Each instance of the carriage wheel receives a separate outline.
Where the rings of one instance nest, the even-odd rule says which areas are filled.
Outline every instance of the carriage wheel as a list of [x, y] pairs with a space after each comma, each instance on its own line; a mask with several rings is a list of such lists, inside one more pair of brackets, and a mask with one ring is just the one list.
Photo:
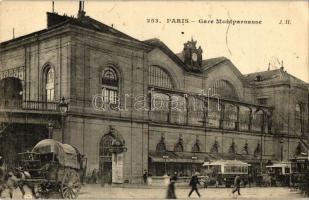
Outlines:
[[61, 184], [61, 193], [63, 198], [68, 199], [76, 199], [80, 190], [81, 186], [79, 175], [75, 170], [68, 170], [66, 171]]

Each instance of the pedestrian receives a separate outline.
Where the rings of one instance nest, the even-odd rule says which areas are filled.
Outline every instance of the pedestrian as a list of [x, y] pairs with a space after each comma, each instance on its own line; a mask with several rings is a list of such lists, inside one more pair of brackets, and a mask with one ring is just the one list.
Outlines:
[[232, 191], [233, 196], [235, 195], [233, 194], [237, 191], [239, 196], [240, 194], [241, 196], [240, 191], [240, 187], [241, 179], [239, 175], [237, 175], [234, 180], [234, 187]]
[[177, 182], [173, 179], [172, 178], [168, 186], [166, 198], [169, 199], [175, 199], [177, 198], [175, 192], [175, 182]]
[[204, 179], [204, 188], [208, 188], [209, 177], [206, 173], [206, 175]]
[[91, 177], [92, 181], [93, 184], [97, 184], [98, 182], [98, 174], [97, 169], [93, 169]]
[[148, 173], [145, 169], [144, 171], [143, 178], [144, 184], [147, 184], [148, 174]]
[[191, 185], [191, 191], [190, 191], [188, 196], [189, 198], [194, 190], [200, 198], [201, 197], [200, 193], [199, 193], [197, 185], [201, 185], [198, 178], [198, 172], [196, 172], [191, 178], [189, 185], [190, 187]]
[[249, 173], [248, 177], [248, 181], [249, 189], [251, 187], [252, 175], [253, 174]]
[[175, 171], [172, 177], [171, 175], [170, 181], [174, 180], [176, 182], [178, 179], [178, 173], [176, 172]]
[[80, 165], [81, 171], [81, 182], [83, 186], [85, 183], [85, 179], [87, 168], [87, 157], [86, 159], [85, 155], [81, 155]]

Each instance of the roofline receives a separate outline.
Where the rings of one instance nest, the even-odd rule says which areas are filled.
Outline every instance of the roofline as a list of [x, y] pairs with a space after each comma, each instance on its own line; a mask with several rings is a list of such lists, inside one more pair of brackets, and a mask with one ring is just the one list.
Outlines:
[[142, 47], [146, 50], [151, 50], [151, 46], [143, 42], [134, 39], [130, 40], [125, 38], [123, 38], [93, 30], [78, 26], [79, 25], [70, 24], [66, 24], [68, 21], [61, 23], [49, 28], [44, 29], [28, 34], [9, 40], [0, 43], [0, 52], [1, 52], [27, 44], [53, 37], [53, 36], [67, 33], [72, 32], [79, 33], [74, 30], [82, 30], [88, 32], [94, 33], [99, 35], [103, 35], [105, 37], [107, 36], [111, 38], [115, 38], [119, 39], [119, 41], [125, 42], [134, 43], [141, 46]]

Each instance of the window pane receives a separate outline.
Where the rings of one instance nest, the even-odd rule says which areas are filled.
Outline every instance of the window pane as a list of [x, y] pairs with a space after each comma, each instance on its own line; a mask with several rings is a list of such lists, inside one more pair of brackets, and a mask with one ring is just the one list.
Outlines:
[[148, 73], [149, 81], [149, 85], [152, 85], [160, 87], [169, 88], [173, 88], [172, 80], [170, 76], [164, 70], [158, 66], [150, 66], [149, 69]]
[[46, 81], [45, 86], [46, 92], [45, 96], [46, 94], [46, 100], [49, 101], [54, 101], [54, 72], [53, 68], [52, 68], [48, 69], [48, 70], [46, 74]]

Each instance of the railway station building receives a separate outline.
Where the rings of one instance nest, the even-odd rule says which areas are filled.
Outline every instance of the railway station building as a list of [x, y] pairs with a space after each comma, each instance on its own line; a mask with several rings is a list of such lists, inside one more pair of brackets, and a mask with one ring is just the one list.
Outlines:
[[227, 57], [204, 58], [203, 50], [194, 39], [189, 39], [176, 54], [163, 42], [156, 38], [143, 41], [134, 38], [88, 16], [81, 5], [77, 18], [47, 12], [47, 28], [7, 41], [0, 43], [0, 152], [10, 165], [14, 165], [17, 153], [29, 150], [39, 141], [49, 137], [74, 146], [88, 158], [87, 169], [89, 175], [96, 168], [103, 182], [126, 183], [141, 183], [144, 170], [155, 176], [177, 172], [183, 177], [190, 176], [193, 172], [201, 170], [202, 163], [209, 160], [228, 159], [240, 160], [251, 164], [256, 174], [260, 168], [270, 162], [274, 163], [288, 160], [296, 155], [306, 152], [309, 131], [308, 118], [309, 84], [286, 72], [283, 65], [280, 69], [262, 71], [243, 75]]

